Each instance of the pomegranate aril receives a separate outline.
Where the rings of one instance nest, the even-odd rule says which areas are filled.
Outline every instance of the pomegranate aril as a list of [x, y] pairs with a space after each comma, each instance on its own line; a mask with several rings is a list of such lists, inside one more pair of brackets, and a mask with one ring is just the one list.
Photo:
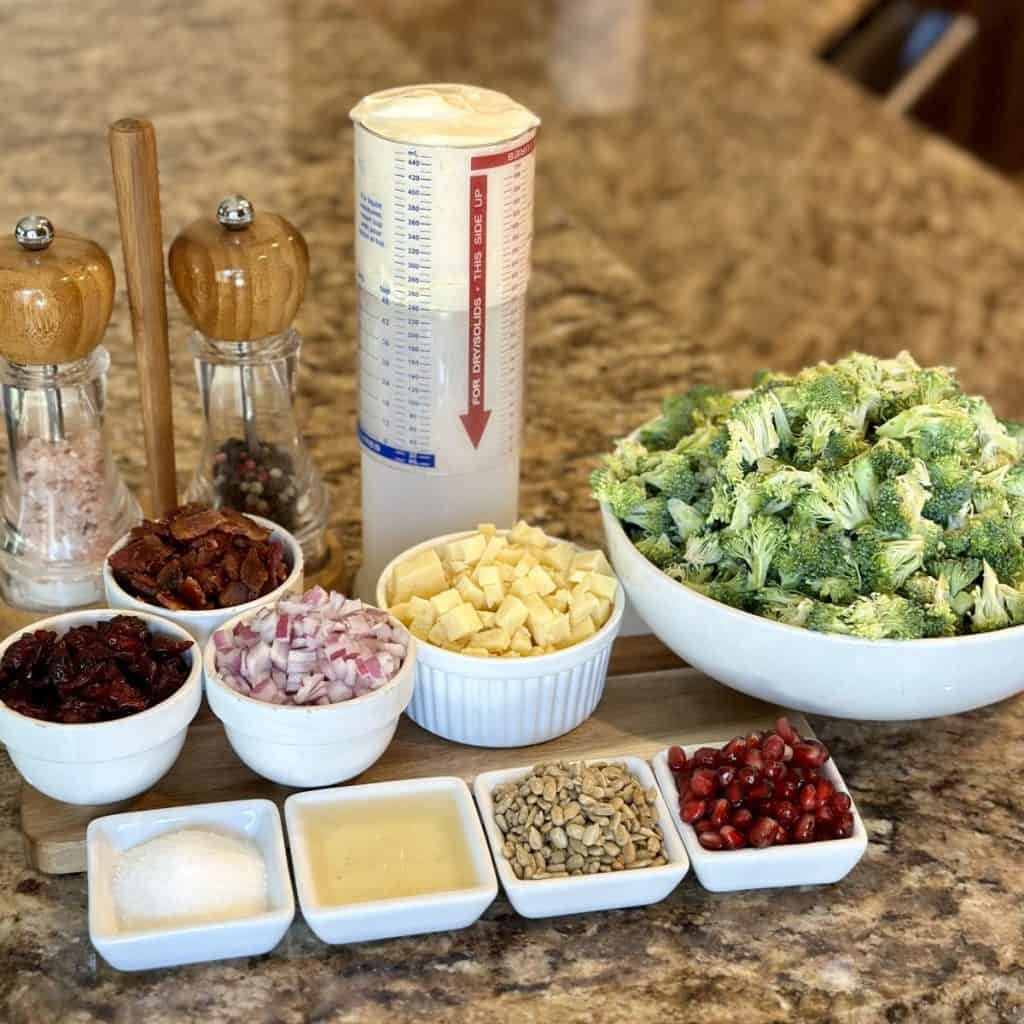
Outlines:
[[701, 833], [714, 830], [707, 818], [703, 818], [698, 821], [694, 822], [692, 827], [699, 837]]
[[736, 777], [738, 782], [745, 787], [750, 787], [756, 784], [761, 778], [761, 771], [755, 766], [748, 765], [739, 769]]
[[793, 763], [803, 768], [817, 768], [824, 764], [829, 755], [824, 745], [815, 740], [803, 740], [793, 745]]
[[816, 810], [819, 804], [816, 787], [809, 783], [802, 786], [799, 791], [799, 801], [801, 809], [805, 812], [812, 812]]
[[787, 800], [775, 800], [770, 803], [769, 808], [771, 816], [775, 818], [782, 827], [787, 828], [794, 824], [801, 814], [793, 803]]
[[753, 821], [753, 814], [749, 809], [742, 807], [734, 810], [731, 815], [730, 819], [730, 823], [738, 829], [745, 830], [749, 828]]
[[763, 848], [772, 845], [775, 841], [775, 837], [778, 824], [773, 818], [766, 816], [757, 819], [752, 825], [748, 832], [747, 837], [750, 844], [756, 848]]
[[816, 783], [817, 794], [819, 802], [823, 803], [827, 801], [833, 796], [835, 789], [832, 783], [826, 779], [819, 778]]
[[753, 800], [747, 800], [746, 804], [753, 813], [755, 817], [762, 816], [770, 814], [770, 806], [772, 801], [768, 799], [757, 799]]
[[709, 821], [713, 827], [720, 828], [728, 822], [731, 808], [727, 799], [717, 799], [711, 808], [709, 815]]
[[708, 767], [702, 767], [695, 770], [691, 778], [690, 787], [694, 795], [701, 798], [709, 796], [714, 793], [717, 787], [716, 772]]
[[744, 765], [755, 768], [761, 773], [765, 765], [765, 761], [763, 753], [759, 748], [753, 748], [748, 750], [744, 756]]
[[726, 765], [717, 770], [716, 777], [718, 786], [723, 789], [730, 785], [736, 778], [736, 768]]
[[767, 778], [773, 781], [777, 781], [785, 778], [787, 771], [786, 765], [780, 761], [770, 761], [765, 767], [763, 774]]
[[839, 815], [849, 812], [852, 806], [852, 800], [847, 793], [836, 792], [832, 796], [829, 802], [834, 811]]
[[775, 730], [787, 744], [794, 745], [799, 739], [799, 735], [789, 721], [787, 717], [783, 716], [778, 718], [776, 723]]
[[687, 764], [686, 754], [680, 746], [671, 746], [668, 751], [668, 766], [674, 772], [680, 772], [684, 770]]
[[815, 812], [815, 816], [818, 823], [830, 826], [834, 825], [839, 816], [835, 812], [830, 803], [826, 803], [819, 806]]
[[716, 767], [720, 759], [720, 752], [710, 747], [701, 747], [693, 754], [692, 761], [695, 766], [700, 767]]
[[702, 847], [711, 850], [722, 850], [725, 844], [725, 841], [719, 832], [711, 831], [706, 831], [698, 835], [698, 839]]
[[740, 782], [736, 781], [726, 787], [723, 795], [729, 801], [731, 805], [736, 806], [740, 805], [743, 801], [744, 797], [744, 789]]
[[776, 782], [773, 789], [774, 796], [778, 799], [791, 800], [795, 798], [798, 789], [798, 785], [796, 781], [787, 778]]
[[749, 750], [760, 747], [764, 734], [760, 732], [751, 732], [746, 738], [746, 745]]
[[820, 770], [815, 768], [804, 768], [802, 772], [804, 781], [813, 783], [816, 785], [821, 778]]
[[793, 757], [793, 748], [787, 743], [784, 748], [782, 759], [783, 762], [787, 763], [791, 761]]
[[683, 821], [689, 824], [698, 820], [705, 815], [706, 807], [706, 801], [702, 799], [692, 799], [680, 805], [680, 816]]
[[786, 845], [792, 842], [792, 836], [790, 830], [779, 825], [776, 830], [775, 839], [775, 845]]
[[740, 830], [731, 825], [725, 825], [720, 829], [719, 834], [722, 839], [725, 848], [734, 850], [743, 848], [746, 844], [746, 838]]
[[815, 834], [816, 822], [813, 814], [803, 814], [792, 828], [792, 838], [794, 842], [801, 843], [813, 841]]
[[847, 812], [840, 815], [837, 820], [834, 829], [834, 834], [835, 838], [848, 838], [853, 834], [854, 826], [854, 821], [852, 813]]
[[735, 737], [726, 744], [721, 753], [720, 758], [723, 763], [735, 765], [740, 763], [746, 751], [746, 740], [742, 737]]
[[766, 737], [762, 744], [761, 748], [765, 758], [770, 761], [777, 761], [781, 760], [786, 744], [782, 737], [775, 733]]
[[757, 782], [746, 790], [746, 799], [749, 801], [771, 799], [774, 795], [774, 787], [768, 780], [762, 780]]

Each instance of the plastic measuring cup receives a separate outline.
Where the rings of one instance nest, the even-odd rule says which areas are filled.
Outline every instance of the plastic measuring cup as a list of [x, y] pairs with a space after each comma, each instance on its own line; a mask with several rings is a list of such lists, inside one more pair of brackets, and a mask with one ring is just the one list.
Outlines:
[[359, 307], [359, 436], [361, 444], [363, 563], [357, 586], [362, 597], [372, 601], [378, 574], [397, 553], [426, 539], [488, 522], [511, 526], [517, 516], [519, 460], [522, 426], [525, 296], [530, 270], [536, 116], [503, 94], [464, 85], [424, 85], [372, 94], [354, 108], [356, 260]]

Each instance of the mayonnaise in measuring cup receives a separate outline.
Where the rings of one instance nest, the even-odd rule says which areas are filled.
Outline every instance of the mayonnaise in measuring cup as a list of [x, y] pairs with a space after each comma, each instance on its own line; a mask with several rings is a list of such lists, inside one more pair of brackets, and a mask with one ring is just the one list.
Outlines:
[[525, 295], [530, 271], [535, 139], [539, 118], [502, 93], [465, 85], [439, 84], [390, 89], [364, 98], [351, 112], [355, 127], [356, 274], [359, 292], [360, 372], [359, 434], [361, 445], [363, 560], [359, 592], [372, 601], [377, 577], [389, 560], [412, 544], [485, 521], [510, 526], [517, 518], [523, 380]]

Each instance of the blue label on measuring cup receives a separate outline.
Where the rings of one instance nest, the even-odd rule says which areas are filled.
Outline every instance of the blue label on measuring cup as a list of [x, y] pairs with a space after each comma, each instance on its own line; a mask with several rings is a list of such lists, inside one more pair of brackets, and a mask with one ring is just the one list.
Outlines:
[[358, 424], [358, 435], [361, 443], [367, 449], [384, 458], [395, 462], [412, 466], [431, 468], [435, 468], [435, 456], [431, 453], [413, 452], [393, 447], [380, 441], [373, 437], [364, 430], [361, 424]]

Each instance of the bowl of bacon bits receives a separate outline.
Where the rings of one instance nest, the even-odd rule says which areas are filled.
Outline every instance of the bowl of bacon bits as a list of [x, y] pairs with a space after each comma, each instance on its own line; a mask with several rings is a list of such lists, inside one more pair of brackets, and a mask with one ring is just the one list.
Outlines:
[[115, 610], [87, 610], [67, 613], [40, 621], [9, 636], [0, 646], [0, 737], [19, 772], [32, 786], [54, 799], [73, 804], [102, 804], [129, 798], [148, 789], [170, 769], [183, 746], [188, 726], [198, 710], [202, 693], [200, 656], [190, 635], [182, 627], [152, 614], [122, 614]]
[[706, 889], [718, 891], [832, 883], [844, 878], [863, 856], [868, 842], [864, 825], [826, 747], [816, 739], [800, 735], [786, 717], [781, 717], [773, 729], [735, 737], [724, 744], [667, 748], [653, 759], [655, 774], [698, 878]]
[[317, 586], [302, 594], [287, 594], [274, 602], [233, 617], [214, 632], [203, 651], [207, 702], [224, 725], [228, 740], [241, 760], [257, 773], [277, 783], [297, 787], [317, 787], [335, 784], [356, 776], [378, 760], [390, 742], [413, 693], [416, 642], [403, 625], [389, 613]]
[[103, 569], [106, 597], [111, 607], [154, 612], [185, 627], [201, 647], [216, 628], [233, 616], [274, 600], [288, 592], [303, 589], [303, 559], [300, 546], [290, 533], [268, 520], [226, 509], [211, 509], [195, 503], [179, 507], [161, 519], [143, 521], [118, 542], [108, 555]]

